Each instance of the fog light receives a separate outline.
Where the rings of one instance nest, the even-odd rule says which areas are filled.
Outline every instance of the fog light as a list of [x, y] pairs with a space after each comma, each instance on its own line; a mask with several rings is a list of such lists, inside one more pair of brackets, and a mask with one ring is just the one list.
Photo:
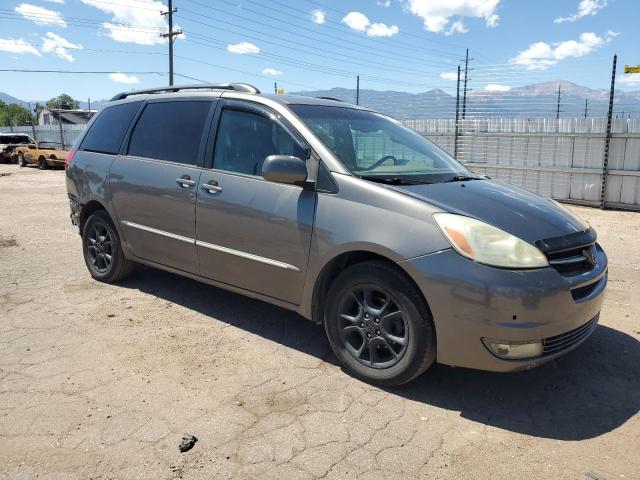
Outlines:
[[482, 338], [483, 342], [488, 349], [497, 356], [501, 358], [512, 359], [520, 359], [536, 357], [542, 355], [543, 349], [541, 341], [519, 342], [514, 342]]

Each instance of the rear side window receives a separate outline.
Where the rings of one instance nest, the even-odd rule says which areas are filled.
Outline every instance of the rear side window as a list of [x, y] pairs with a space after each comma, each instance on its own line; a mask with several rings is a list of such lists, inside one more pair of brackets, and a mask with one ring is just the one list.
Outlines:
[[82, 141], [80, 149], [90, 151], [109, 154], [117, 154], [125, 134], [132, 120], [140, 106], [141, 102], [131, 102], [109, 107], [99, 114]]
[[164, 160], [193, 165], [197, 164], [197, 156], [206, 120], [211, 104], [210, 102], [200, 101], [182, 101], [174, 102], [151, 103], [147, 105], [135, 127], [130, 140], [128, 155]]

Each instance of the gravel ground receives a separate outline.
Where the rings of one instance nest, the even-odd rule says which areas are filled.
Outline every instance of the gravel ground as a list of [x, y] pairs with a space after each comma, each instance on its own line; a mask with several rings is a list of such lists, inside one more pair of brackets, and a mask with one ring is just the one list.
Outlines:
[[[141, 269], [134, 278], [116, 286], [93, 282], [83, 264], [79, 237], [69, 221], [63, 173], [0, 164], [0, 477], [14, 479], [243, 478], [278, 479], [342, 478], [516, 479], [640, 479], [640, 303], [640, 214], [575, 208], [599, 230], [600, 240], [610, 257], [610, 282], [599, 328], [581, 348], [553, 363], [528, 372], [496, 374], [436, 366], [405, 388], [383, 390], [348, 377], [337, 365], [320, 328], [287, 311], [154, 269]], [[177, 449], [185, 432], [197, 436], [198, 442], [185, 454]]]

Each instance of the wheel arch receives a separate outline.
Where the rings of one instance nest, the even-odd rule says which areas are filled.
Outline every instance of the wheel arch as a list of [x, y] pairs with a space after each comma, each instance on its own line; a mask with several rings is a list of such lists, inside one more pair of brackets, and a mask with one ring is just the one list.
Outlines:
[[113, 219], [108, 211], [104, 205], [100, 202], [96, 200], [91, 200], [82, 206], [79, 225], [80, 233], [82, 234], [86, 220], [95, 212], [99, 210], [105, 211], [109, 216], [113, 223]]
[[315, 281], [314, 284], [310, 307], [311, 319], [314, 323], [322, 324], [324, 317], [324, 309], [326, 301], [326, 296], [333, 281], [344, 270], [354, 265], [361, 263], [375, 261], [381, 262], [391, 267], [406, 277], [409, 282], [414, 286], [424, 302], [430, 316], [431, 310], [428, 301], [411, 274], [395, 261], [384, 255], [367, 250], [353, 250], [340, 253], [327, 262], [322, 268]]

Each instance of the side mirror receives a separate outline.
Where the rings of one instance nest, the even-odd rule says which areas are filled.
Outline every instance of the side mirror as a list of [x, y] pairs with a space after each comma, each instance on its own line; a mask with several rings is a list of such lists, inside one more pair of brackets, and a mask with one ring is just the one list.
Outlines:
[[262, 167], [262, 176], [267, 180], [278, 183], [301, 185], [307, 180], [308, 175], [306, 163], [298, 157], [285, 155], [271, 155], [266, 157]]

